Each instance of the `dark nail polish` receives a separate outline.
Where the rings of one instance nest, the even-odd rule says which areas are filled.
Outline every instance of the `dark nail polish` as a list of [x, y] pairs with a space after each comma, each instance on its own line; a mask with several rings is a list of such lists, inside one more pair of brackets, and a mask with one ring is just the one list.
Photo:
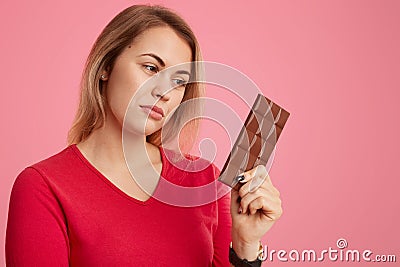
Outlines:
[[239, 182], [243, 181], [245, 179], [244, 175], [240, 175], [236, 177], [236, 181]]

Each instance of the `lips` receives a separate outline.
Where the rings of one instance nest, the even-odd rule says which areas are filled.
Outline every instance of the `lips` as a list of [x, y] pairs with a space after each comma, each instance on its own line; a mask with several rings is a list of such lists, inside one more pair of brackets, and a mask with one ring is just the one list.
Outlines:
[[141, 108], [147, 113], [149, 113], [149, 116], [155, 119], [159, 120], [163, 118], [164, 116], [164, 110], [161, 108], [156, 106], [144, 105], [140, 105]]
[[156, 106], [153, 106], [151, 109], [156, 112], [160, 114], [164, 117], [164, 113], [163, 109]]

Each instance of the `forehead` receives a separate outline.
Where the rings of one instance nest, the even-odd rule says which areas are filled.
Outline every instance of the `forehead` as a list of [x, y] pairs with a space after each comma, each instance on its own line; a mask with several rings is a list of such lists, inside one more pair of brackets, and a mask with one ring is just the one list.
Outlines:
[[171, 28], [167, 26], [161, 27], [154, 27], [147, 30], [142, 33], [135, 38], [130, 48], [130, 52], [136, 56], [143, 54], [155, 54], [161, 58], [164, 62], [167, 67], [179, 64], [186, 62], [190, 62], [192, 59], [192, 54], [191, 49], [187, 41], [180, 36]]

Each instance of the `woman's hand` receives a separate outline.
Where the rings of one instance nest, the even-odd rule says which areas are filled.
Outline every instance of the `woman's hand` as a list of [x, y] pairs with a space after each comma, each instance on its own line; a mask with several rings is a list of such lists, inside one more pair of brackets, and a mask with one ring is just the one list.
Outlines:
[[235, 186], [231, 192], [231, 205], [232, 227], [232, 240], [233, 248], [238, 256], [250, 260], [256, 260], [259, 248], [259, 242], [261, 238], [272, 226], [275, 222], [282, 214], [282, 209], [279, 191], [273, 185], [265, 167], [266, 166], [259, 165], [254, 168], [244, 173], [244, 179]]

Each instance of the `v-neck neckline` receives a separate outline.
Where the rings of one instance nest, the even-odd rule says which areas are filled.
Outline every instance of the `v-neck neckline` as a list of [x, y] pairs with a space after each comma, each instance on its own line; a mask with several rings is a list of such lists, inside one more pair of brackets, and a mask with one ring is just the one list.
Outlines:
[[117, 186], [112, 182], [95, 167], [83, 154], [79, 149], [76, 144], [72, 144], [70, 147], [86, 166], [95, 173], [97, 177], [98, 177], [119, 194], [121, 195], [128, 200], [141, 205], [147, 205], [152, 202], [156, 200], [153, 196], [155, 195], [157, 191], [160, 184], [161, 177], [165, 177], [165, 173], [164, 173], [166, 168], [165, 163], [168, 162], [165, 158], [164, 151], [162, 147], [163, 146], [158, 146], [159, 152], [160, 152], [161, 162], [161, 167], [160, 178], [154, 191], [152, 195], [147, 199], [143, 201], [131, 196], [125, 192]]

